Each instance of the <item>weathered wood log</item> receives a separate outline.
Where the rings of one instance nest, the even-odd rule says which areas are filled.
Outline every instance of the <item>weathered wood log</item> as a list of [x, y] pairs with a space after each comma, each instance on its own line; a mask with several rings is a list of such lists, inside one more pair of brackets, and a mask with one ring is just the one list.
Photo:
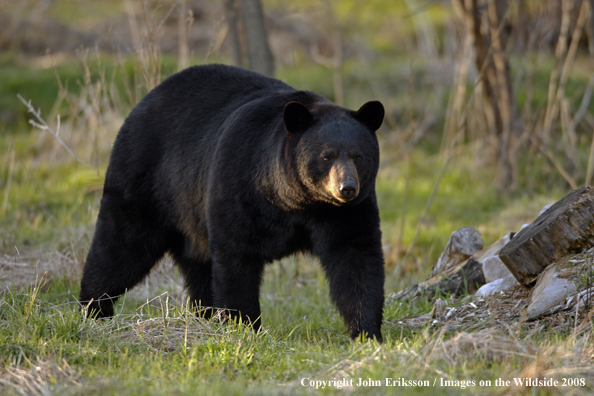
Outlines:
[[416, 284], [393, 295], [392, 297], [399, 300], [411, 300], [416, 297], [423, 294], [429, 299], [433, 298], [438, 294], [459, 296], [467, 292], [471, 294], [477, 291], [481, 286], [485, 284], [485, 280], [482, 269], [482, 264], [472, 257], [448, 269], [441, 273], [431, 277], [427, 281]]
[[474, 253], [471, 257], [437, 275], [431, 276], [427, 281], [413, 285], [397, 293], [391, 295], [391, 297], [400, 300], [410, 300], [424, 293], [430, 299], [434, 297], [438, 293], [459, 296], [467, 291], [471, 294], [475, 292], [486, 283], [483, 271], [483, 261], [487, 258], [498, 254], [502, 248], [509, 241], [509, 237], [505, 236], [488, 247]]
[[483, 241], [479, 232], [471, 227], [463, 227], [453, 232], [444, 250], [435, 264], [431, 272], [430, 277], [438, 274], [462, 262], [467, 259], [476, 252], [483, 248]]
[[519, 232], [499, 253], [499, 257], [520, 283], [529, 286], [533, 284], [537, 276], [551, 263], [568, 254], [577, 253], [594, 246], [594, 187], [588, 186], [574, 191], [553, 205], [543, 213], [531, 224]]

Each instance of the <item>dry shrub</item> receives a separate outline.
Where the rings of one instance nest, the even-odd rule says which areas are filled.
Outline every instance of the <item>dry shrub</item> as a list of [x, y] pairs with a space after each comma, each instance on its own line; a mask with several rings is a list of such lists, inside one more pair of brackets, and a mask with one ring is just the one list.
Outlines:
[[[126, 114], [132, 106], [123, 99], [119, 93], [115, 73], [110, 77], [106, 76], [105, 67], [102, 63], [98, 50], [95, 51], [95, 59], [89, 59], [89, 50], [83, 50], [81, 54], [81, 62], [84, 72], [84, 79], [77, 93], [70, 91], [68, 85], [64, 83], [56, 71], [56, 77], [59, 87], [58, 96], [51, 112], [46, 119], [35, 106], [32, 102], [29, 107], [29, 113], [33, 114], [29, 122], [34, 126], [47, 132], [41, 135], [37, 143], [39, 152], [33, 161], [34, 165], [48, 164], [51, 160], [61, 162], [71, 161], [72, 157], [84, 164], [96, 169], [105, 164], [117, 132], [123, 123]], [[119, 74], [126, 75], [122, 64], [118, 69]]]
[[78, 385], [76, 380], [78, 375], [75, 370], [70, 367], [67, 362], [63, 359], [60, 365], [49, 361], [39, 360], [34, 364], [30, 364], [28, 368], [14, 367], [6, 366], [0, 369], [0, 393], [14, 391], [18, 394], [40, 396], [51, 395], [55, 394], [55, 388], [60, 385]]
[[[76, 94], [69, 89], [68, 82], [62, 80], [56, 71], [56, 78], [59, 88], [58, 96], [50, 113], [43, 116], [34, 103], [29, 103], [29, 112], [33, 114], [30, 121], [33, 126], [48, 132], [42, 135], [38, 142], [39, 153], [34, 160], [34, 164], [47, 164], [50, 160], [64, 162], [74, 158], [81, 163], [95, 169], [99, 175], [107, 164], [107, 160], [117, 133], [131, 109], [138, 103], [145, 94], [161, 82], [161, 56], [159, 40], [163, 35], [163, 26], [178, 3], [172, 5], [162, 20], [154, 16], [160, 5], [154, 10], [148, 10], [146, 2], [139, 0], [127, 0], [125, 4], [133, 37], [134, 56], [132, 57], [134, 68], [131, 77], [125, 65], [126, 54], [117, 53], [119, 61], [116, 68], [110, 72], [106, 72], [109, 63], [102, 62], [100, 49], [97, 45], [92, 53], [89, 49], [78, 50], [84, 75]], [[54, 66], [54, 55], [49, 54], [50, 60]]]

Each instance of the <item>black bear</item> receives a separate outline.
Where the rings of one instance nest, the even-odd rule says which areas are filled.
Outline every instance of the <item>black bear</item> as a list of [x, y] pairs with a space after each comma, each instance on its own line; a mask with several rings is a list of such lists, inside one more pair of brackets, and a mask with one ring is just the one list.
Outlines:
[[298, 252], [308, 252], [318, 257], [329, 282], [331, 298], [346, 322], [352, 339], [364, 335], [381, 341], [385, 270], [381, 243], [380, 220], [375, 191], [375, 181], [379, 163], [379, 148], [375, 132], [383, 122], [384, 108], [379, 101], [366, 102], [358, 111], [345, 109], [312, 92], [297, 90], [278, 80], [236, 67], [220, 65], [193, 66], [168, 78], [144, 97], [127, 118], [115, 141], [106, 175], [96, 230], [84, 268], [81, 284], [80, 304], [91, 314], [112, 316], [114, 300], [142, 280], [161, 257], [169, 251], [182, 272], [191, 300], [199, 306], [225, 308], [230, 316], [250, 322], [256, 330], [260, 327], [259, 291], [265, 264]]

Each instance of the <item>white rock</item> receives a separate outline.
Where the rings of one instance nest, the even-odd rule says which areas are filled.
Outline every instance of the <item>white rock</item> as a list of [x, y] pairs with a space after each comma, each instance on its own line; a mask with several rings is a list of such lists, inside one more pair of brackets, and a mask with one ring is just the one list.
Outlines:
[[484, 259], [483, 258], [482, 267], [485, 278], [486, 283], [489, 283], [499, 279], [504, 278], [512, 274], [502, 261], [500, 260], [499, 256], [491, 256]]
[[485, 297], [508, 289], [520, 283], [511, 274], [505, 277], [486, 284], [479, 288], [475, 295], [481, 297]]
[[531, 301], [527, 309], [528, 318], [535, 318], [549, 309], [564, 303], [567, 297], [574, 296], [577, 292], [574, 282], [568, 279], [558, 277], [559, 273], [559, 267], [555, 264], [551, 264], [544, 270], [532, 292], [531, 297]]
[[511, 239], [511, 234], [508, 234], [502, 238], [498, 240], [488, 247], [487, 247], [480, 251], [473, 254], [473, 259], [482, 264], [485, 259], [489, 257], [498, 255], [503, 248]]
[[545, 205], [542, 209], [539, 214], [539, 216], [541, 215], [549, 209], [552, 205]]

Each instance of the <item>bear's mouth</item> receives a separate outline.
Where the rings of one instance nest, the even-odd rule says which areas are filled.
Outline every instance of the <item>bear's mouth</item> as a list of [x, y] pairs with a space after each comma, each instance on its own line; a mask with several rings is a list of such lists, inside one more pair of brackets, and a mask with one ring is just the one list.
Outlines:
[[345, 204], [349, 202], [350, 202], [356, 198], [356, 196], [355, 196], [351, 198], [346, 198], [338, 196], [333, 194], [332, 196], [335, 201], [340, 204]]
[[339, 189], [334, 189], [329, 192], [333, 202], [335, 204], [338, 206], [341, 206], [350, 202], [357, 198], [359, 194], [359, 189], [357, 185], [353, 191], [343, 192]]

